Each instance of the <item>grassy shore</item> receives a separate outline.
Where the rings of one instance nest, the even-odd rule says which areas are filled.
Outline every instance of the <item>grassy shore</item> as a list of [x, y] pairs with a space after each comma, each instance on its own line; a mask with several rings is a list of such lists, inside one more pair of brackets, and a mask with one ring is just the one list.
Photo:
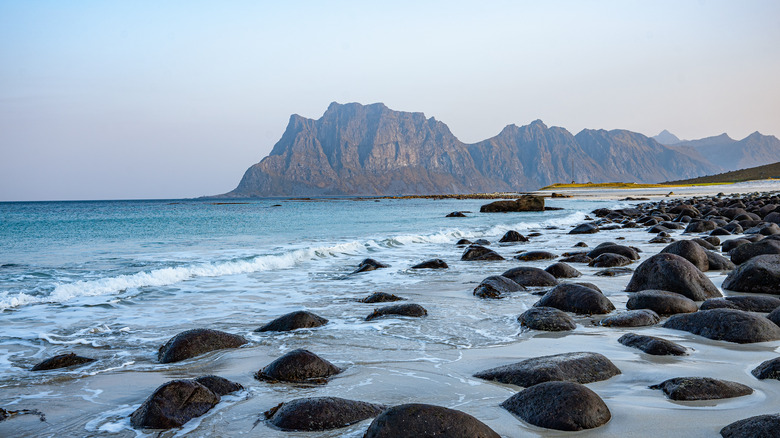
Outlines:
[[675, 183], [657, 184], [644, 184], [615, 182], [609, 183], [573, 183], [565, 184], [559, 183], [546, 186], [539, 189], [539, 191], [562, 189], [596, 189], [600, 188], [607, 189], [630, 189], [653, 188], [666, 188], [685, 187], [708, 186], [712, 185], [733, 184], [733, 182], [724, 182], [676, 184]]

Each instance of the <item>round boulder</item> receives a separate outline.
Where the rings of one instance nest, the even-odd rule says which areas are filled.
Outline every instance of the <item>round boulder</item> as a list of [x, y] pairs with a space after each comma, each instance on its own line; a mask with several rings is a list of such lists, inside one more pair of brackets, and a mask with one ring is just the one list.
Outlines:
[[720, 433], [723, 438], [745, 438], [770, 437], [774, 438], [778, 436], [777, 432], [780, 430], [780, 414], [770, 414], [768, 415], [760, 415], [737, 421], [721, 429]]
[[428, 260], [415, 265], [410, 268], [412, 269], [448, 269], [449, 267], [446, 262], [440, 259], [431, 259], [433, 260]]
[[552, 275], [557, 279], [560, 278], [575, 278], [581, 276], [581, 272], [577, 270], [569, 265], [563, 262], [559, 262], [551, 265], [544, 270]]
[[307, 350], [303, 349], [296, 349], [278, 358], [262, 369], [255, 374], [255, 378], [259, 380], [265, 380], [270, 382], [317, 383], [325, 383], [328, 377], [338, 374], [342, 371], [330, 362]]
[[439, 406], [424, 404], [405, 404], [392, 407], [384, 411], [372, 421], [363, 437], [368, 438], [424, 437], [473, 438], [500, 438], [498, 434], [489, 427], [474, 417], [463, 412]]
[[356, 275], [356, 273], [372, 271], [377, 269], [390, 267], [389, 265], [382, 263], [370, 258], [366, 258], [361, 262], [356, 270], [351, 273]]
[[669, 245], [664, 248], [661, 253], [675, 254], [682, 257], [690, 262], [701, 271], [707, 271], [709, 268], [708, 258], [706, 252], [703, 247], [696, 243], [689, 240], [680, 240]]
[[496, 299], [501, 298], [510, 293], [527, 289], [508, 278], [503, 276], [491, 276], [486, 278], [474, 289], [473, 294], [480, 298], [489, 298]]
[[214, 350], [230, 348], [236, 348], [249, 342], [244, 337], [216, 330], [206, 329], [192, 329], [178, 334], [172, 338], [158, 350], [158, 361], [161, 363], [171, 363], [180, 361], [200, 355]]
[[220, 396], [216, 394], [205, 386], [193, 380], [175, 380], [164, 384], [156, 389], [152, 395], [144, 401], [140, 407], [131, 414], [130, 421], [133, 428], [164, 429], [180, 427], [191, 419], [202, 415], [220, 402]]
[[576, 284], [566, 283], [557, 286], [546, 293], [534, 306], [537, 307], [553, 307], [565, 311], [583, 314], [604, 314], [609, 313], [615, 309], [614, 305], [602, 293], [587, 287]]
[[527, 238], [518, 232], [513, 230], [510, 230], [505, 233], [499, 241], [499, 243], [523, 242], [528, 242], [528, 238]]
[[659, 384], [650, 386], [649, 389], [661, 389], [671, 400], [684, 401], [709, 400], [738, 397], [752, 394], [753, 389], [745, 385], [735, 382], [703, 377], [680, 377], [667, 380]]
[[772, 239], [764, 239], [753, 243], [743, 244], [731, 250], [729, 254], [733, 263], [740, 265], [757, 256], [764, 255], [776, 255], [780, 254], [780, 240]]
[[606, 245], [604, 244], [599, 245], [587, 254], [590, 258], [596, 258], [600, 255], [605, 253], [618, 254], [628, 258], [631, 260], [639, 260], [640, 257], [637, 251], [633, 248], [627, 246], [614, 244], [615, 243], [608, 242]]
[[673, 254], [662, 253], [653, 255], [638, 266], [627, 286], [625, 291], [632, 292], [653, 289], [670, 291], [679, 293], [695, 301], [702, 301], [708, 298], [720, 297], [722, 295], [716, 286], [695, 266], [683, 257]]
[[592, 267], [605, 268], [625, 266], [631, 264], [632, 260], [622, 255], [610, 253], [602, 253], [590, 262], [589, 261], [588, 266]]
[[360, 302], [365, 303], [374, 303], [391, 302], [404, 300], [405, 299], [392, 294], [384, 292], [376, 292], [360, 300]]
[[93, 362], [95, 361], [95, 359], [78, 356], [74, 353], [68, 353], [66, 354], [58, 355], [45, 360], [35, 365], [30, 371], [38, 371], [56, 369], [80, 365]]
[[558, 281], [549, 273], [539, 268], [529, 267], [517, 267], [506, 271], [500, 275], [510, 279], [521, 286], [528, 287], [554, 286], [558, 284]]
[[619, 338], [618, 342], [626, 346], [639, 349], [647, 354], [656, 355], [676, 355], [678, 356], [687, 354], [687, 350], [679, 344], [657, 337], [627, 333]]
[[283, 403], [264, 413], [269, 422], [276, 427], [285, 431], [320, 431], [341, 428], [374, 417], [383, 411], [385, 407], [380, 405], [334, 397], [314, 397], [310, 398], [302, 398]]
[[514, 256], [515, 259], [523, 261], [551, 260], [556, 258], [556, 255], [546, 251], [527, 251]]
[[473, 377], [525, 387], [530, 387], [543, 382], [554, 381], [570, 381], [584, 384], [608, 379], [622, 372], [607, 358], [601, 354], [588, 352], [576, 352], [531, 358], [519, 362], [490, 369], [476, 373]]
[[465, 250], [460, 260], [467, 261], [489, 261], [506, 260], [501, 255], [490, 249], [480, 245], [476, 244], [472, 244]]
[[758, 295], [754, 296], [735, 296], [720, 298], [708, 299], [702, 303], [700, 310], [706, 310], [718, 308], [729, 308], [752, 312], [762, 312], [767, 313], [772, 311], [780, 306], [780, 298]]
[[595, 428], [605, 424], [611, 419], [611, 413], [602, 399], [593, 391], [581, 384], [570, 382], [544, 382], [526, 389], [516, 394], [503, 402], [501, 406], [525, 421], [536, 426], [551, 429], [567, 431], [576, 431]]
[[678, 330], [686, 331], [715, 340], [721, 340], [738, 343], [750, 343], [771, 341], [780, 339], [780, 328], [769, 319], [739, 310], [731, 309], [711, 309], [688, 314], [675, 315], [671, 317], [664, 323], [663, 327]]
[[551, 307], [534, 307], [526, 311], [517, 318], [521, 325], [533, 330], [552, 331], [567, 331], [576, 329], [576, 325], [571, 316], [561, 310]]
[[653, 311], [648, 309], [640, 309], [636, 310], [631, 310], [606, 317], [600, 321], [600, 325], [607, 327], [635, 327], [655, 325], [660, 321], [660, 316]]
[[723, 282], [722, 288], [726, 289], [741, 292], [763, 293], [780, 295], [780, 254], [762, 255], [751, 258], [729, 274]]
[[328, 320], [308, 311], [296, 311], [279, 317], [259, 328], [254, 331], [256, 332], [279, 331], [290, 331], [302, 328], [315, 328], [327, 324]]
[[368, 315], [365, 320], [367, 321], [386, 316], [394, 315], [398, 316], [421, 317], [427, 315], [427, 311], [420, 305], [412, 303], [401, 304], [382, 307], [374, 310], [372, 314]]
[[571, 234], [593, 234], [599, 232], [599, 227], [592, 223], [584, 223], [577, 226], [568, 233]]

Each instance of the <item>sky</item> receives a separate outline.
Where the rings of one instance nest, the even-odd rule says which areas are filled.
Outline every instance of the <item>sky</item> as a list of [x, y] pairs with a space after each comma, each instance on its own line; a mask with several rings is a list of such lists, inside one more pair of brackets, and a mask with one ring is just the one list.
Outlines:
[[524, 125], [541, 118], [548, 126], [561, 126], [576, 134], [583, 129], [627, 129], [651, 136], [665, 129], [686, 140], [727, 133], [738, 140], [755, 131], [780, 136], [780, 2], [774, 1], [446, 1], [92, 1], [0, 0], [0, 201], [183, 198], [223, 193], [234, 189], [246, 169], [266, 156], [282, 135], [291, 114], [318, 119], [331, 102], [385, 103], [391, 109], [424, 113], [446, 123], [459, 139], [468, 143], [492, 137], [508, 124]]

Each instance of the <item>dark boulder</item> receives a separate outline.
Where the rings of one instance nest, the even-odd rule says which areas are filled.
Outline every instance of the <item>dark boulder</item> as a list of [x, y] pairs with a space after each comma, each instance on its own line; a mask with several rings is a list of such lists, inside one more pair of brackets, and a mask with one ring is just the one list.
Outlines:
[[458, 246], [459, 246], [472, 245], [470, 244], [474, 243], [467, 239], [461, 239], [456, 242], [457, 247]]
[[593, 234], [599, 232], [599, 227], [592, 223], [584, 223], [577, 226], [568, 233], [571, 234]]
[[534, 306], [537, 307], [553, 307], [565, 311], [583, 314], [604, 314], [609, 313], [615, 309], [614, 305], [601, 292], [577, 284], [565, 283], [557, 286], [546, 293]]
[[780, 308], [778, 308], [771, 312], [767, 315], [767, 319], [769, 320], [778, 326], [780, 326]]
[[448, 269], [449, 267], [446, 262], [440, 259], [431, 259], [415, 265], [410, 268], [413, 269]]
[[767, 313], [772, 311], [780, 306], [780, 298], [774, 297], [755, 295], [757, 296], [733, 296], [721, 298], [708, 299], [702, 303], [700, 310], [706, 310], [718, 308], [727, 308], [753, 312], [762, 312]]
[[610, 244], [604, 245], [599, 245], [587, 254], [589, 258], [596, 258], [600, 255], [605, 253], [618, 254], [628, 258], [631, 260], [639, 260], [640, 257], [637, 251], [633, 248], [626, 246], [622, 245]]
[[528, 242], [528, 238], [527, 238], [518, 232], [513, 230], [509, 230], [511, 231], [507, 231], [499, 241], [500, 243], [521, 242]]
[[378, 303], [400, 301], [405, 300], [405, 299], [389, 293], [383, 292], [376, 292], [360, 300], [360, 302], [365, 303]]
[[516, 267], [508, 270], [501, 274], [503, 276], [512, 280], [518, 284], [525, 287], [533, 287], [554, 286], [558, 284], [558, 281], [549, 273], [539, 268], [529, 267]]
[[587, 266], [601, 268], [616, 267], [625, 266], [631, 264], [632, 260], [622, 255], [609, 253], [602, 253], [590, 262]]
[[221, 401], [219, 396], [205, 386], [193, 380], [173, 380], [157, 388], [151, 396], [145, 400], [139, 408], [131, 414], [130, 421], [133, 428], [168, 429], [180, 427], [191, 419], [204, 414]]
[[529, 309], [519, 316], [518, 320], [522, 326], [533, 330], [552, 331], [567, 331], [576, 329], [576, 324], [570, 315], [558, 309], [551, 307], [534, 307]]
[[[711, 236], [707, 236], [704, 238], [698, 238], [690, 239], [690, 241], [699, 245], [706, 250], [710, 250], [715, 251], [720, 244], [720, 241], [715, 237]], [[712, 243], [716, 241], [718, 243]]]
[[383, 411], [385, 407], [380, 405], [334, 397], [313, 397], [292, 400], [281, 404], [264, 413], [265, 416], [272, 425], [282, 430], [289, 431], [321, 431], [340, 428], [374, 417]]
[[382, 263], [370, 258], [366, 258], [361, 262], [356, 270], [351, 273], [356, 275], [356, 273], [372, 271], [377, 269], [390, 267], [389, 265]]
[[243, 389], [243, 386], [238, 383], [229, 380], [215, 375], [206, 375], [193, 379], [198, 383], [200, 383], [219, 396], [223, 396]]
[[703, 377], [680, 377], [667, 380], [659, 384], [650, 386], [649, 389], [661, 389], [670, 399], [680, 401], [711, 400], [738, 397], [752, 394], [753, 389], [745, 385], [735, 382]]
[[327, 324], [328, 320], [308, 311], [296, 311], [279, 317], [259, 328], [254, 331], [256, 332], [279, 331], [290, 331], [302, 328], [313, 328], [322, 326]]
[[740, 265], [757, 256], [764, 255], [776, 255], [780, 254], [780, 240], [770, 239], [764, 239], [754, 243], [744, 244], [737, 247], [730, 251], [729, 254], [733, 263]]
[[685, 228], [684, 233], [701, 233], [714, 230], [717, 226], [716, 222], [705, 220], [698, 221], [691, 221], [687, 227]]
[[452, 217], [467, 217], [463, 212], [459, 211], [455, 211], [446, 215], [445, 217], [451, 218]]
[[314, 383], [325, 383], [328, 377], [338, 374], [342, 371], [330, 362], [307, 350], [303, 349], [296, 349], [278, 358], [262, 369], [255, 374], [255, 379], [273, 382]]
[[518, 260], [525, 261], [550, 260], [554, 259], [558, 256], [546, 251], [526, 251], [515, 256], [514, 258]]
[[780, 357], [779, 357], [762, 362], [762, 363], [757, 367], [750, 372], [757, 378], [761, 380], [766, 379], [773, 379], [780, 380]]
[[236, 348], [249, 342], [244, 337], [216, 330], [206, 329], [192, 329], [178, 334], [172, 338], [165, 344], [161, 346], [158, 352], [158, 361], [161, 363], [169, 363], [181, 361], [190, 358], [215, 350], [230, 348]]
[[730, 253], [734, 249], [738, 247], [743, 245], [752, 243], [750, 240], [742, 238], [738, 238], [736, 239], [728, 240], [723, 243], [721, 247], [722, 252], [726, 253]]
[[543, 197], [531, 195], [525, 195], [515, 200], [505, 200], [495, 201], [489, 204], [484, 205], [480, 207], [480, 212], [484, 213], [503, 212], [543, 211], [545, 209]]
[[546, 382], [527, 388], [504, 401], [501, 406], [519, 417], [526, 422], [543, 428], [567, 431], [576, 431], [595, 428], [605, 424], [611, 419], [611, 413], [602, 399], [594, 392], [582, 384], [570, 382]]
[[563, 262], [559, 262], [545, 268], [545, 271], [553, 275], [556, 279], [561, 278], [575, 278], [581, 276], [581, 272], [577, 270], [569, 265]]
[[487, 261], [506, 260], [501, 255], [490, 249], [480, 245], [472, 244], [466, 249], [461, 258], [461, 260], [466, 261]]
[[662, 253], [650, 257], [638, 266], [625, 290], [631, 292], [654, 289], [676, 292], [696, 301], [702, 301], [708, 298], [723, 296], [716, 286], [695, 266], [683, 257], [673, 254]]
[[661, 252], [662, 253], [675, 254], [689, 261], [701, 271], [707, 271], [709, 268], [708, 258], [705, 250], [699, 245], [689, 240], [682, 240], [673, 243], [665, 247]]
[[743, 234], [744, 230], [737, 222], [732, 222], [722, 227], [722, 229], [726, 230], [732, 234]]
[[627, 333], [619, 338], [618, 342], [626, 346], [639, 349], [648, 354], [655, 355], [676, 355], [678, 356], [687, 354], [687, 350], [679, 344], [657, 337]]
[[35, 365], [30, 371], [38, 371], [56, 369], [80, 365], [93, 362], [95, 361], [95, 359], [79, 356], [74, 353], [69, 353], [65, 354], [61, 354], [45, 360]]
[[751, 258], [729, 274], [723, 282], [722, 287], [725, 289], [741, 292], [763, 293], [780, 295], [780, 254], [773, 255], [762, 255]]
[[576, 253], [569, 256], [567, 256], [561, 259], [562, 262], [571, 263], [588, 263], [593, 260], [584, 253]]
[[663, 236], [659, 235], [655, 237], [648, 241], [648, 243], [655, 244], [667, 244], [675, 241], [674, 239], [669, 236]]
[[722, 227], [719, 227], [714, 230], [709, 234], [712, 236], [723, 236], [732, 235], [732, 233], [726, 229]]
[[421, 306], [417, 304], [409, 303], [407, 304], [401, 304], [382, 307], [374, 310], [373, 313], [366, 317], [365, 321], [367, 321], [386, 316], [398, 316], [421, 317], [427, 315], [427, 311]]
[[475, 245], [488, 246], [492, 243], [491, 242], [485, 239], [477, 239], [473, 242]]
[[502, 298], [507, 294], [527, 289], [508, 278], [503, 276], [491, 276], [486, 278], [474, 289], [473, 294], [480, 298], [491, 298], [495, 299]]
[[631, 268], [623, 267], [613, 267], [611, 268], [607, 268], [594, 273], [595, 276], [614, 277], [620, 276], [629, 275], [633, 274], [633, 270]]
[[729, 271], [737, 268], [731, 261], [724, 257], [712, 251], [706, 251], [706, 253], [709, 270], [714, 271]]
[[568, 381], [580, 383], [588, 383], [605, 380], [621, 373], [619, 369], [608, 359], [601, 354], [588, 352], [576, 352], [531, 358], [519, 362], [490, 369], [476, 373], [473, 377], [525, 387], [530, 387], [543, 382], [554, 381]]
[[648, 309], [639, 309], [619, 313], [606, 317], [600, 321], [600, 325], [607, 327], [635, 327], [655, 325], [660, 321], [659, 315], [653, 311]]
[[771, 414], [767, 415], [761, 415], [752, 417], [734, 422], [721, 429], [720, 433], [723, 438], [776, 438], [779, 436], [778, 431], [780, 431], [780, 414]]
[[749, 343], [771, 341], [780, 339], [780, 327], [765, 318], [743, 311], [732, 309], [711, 309], [688, 314], [675, 315], [671, 317], [664, 323], [663, 327], [678, 330], [683, 330], [712, 339], [740, 343]]
[[462, 438], [500, 438], [498, 434], [489, 427], [474, 417], [461, 411], [438, 406], [423, 404], [405, 404], [392, 407], [384, 411], [374, 419], [363, 436], [365, 438], [431, 437]]

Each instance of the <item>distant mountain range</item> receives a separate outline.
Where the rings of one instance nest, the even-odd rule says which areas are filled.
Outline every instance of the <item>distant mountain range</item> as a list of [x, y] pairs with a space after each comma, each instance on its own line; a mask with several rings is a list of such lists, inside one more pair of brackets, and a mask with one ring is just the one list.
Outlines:
[[463, 143], [452, 134], [446, 124], [418, 113], [393, 111], [381, 103], [362, 105], [357, 103], [341, 104], [333, 102], [319, 120], [292, 115], [286, 130], [269, 155], [246, 171], [237, 188], [221, 197], [441, 194], [534, 190], [556, 182], [657, 182], [690, 178], [731, 170], [744, 163], [780, 161], [780, 142], [777, 138], [756, 133], [740, 141], [719, 137], [694, 141], [681, 141], [666, 131], [653, 138], [625, 130], [584, 130], [575, 135], [561, 127], [549, 127], [539, 120], [525, 126], [508, 125], [496, 136], [474, 144]]

